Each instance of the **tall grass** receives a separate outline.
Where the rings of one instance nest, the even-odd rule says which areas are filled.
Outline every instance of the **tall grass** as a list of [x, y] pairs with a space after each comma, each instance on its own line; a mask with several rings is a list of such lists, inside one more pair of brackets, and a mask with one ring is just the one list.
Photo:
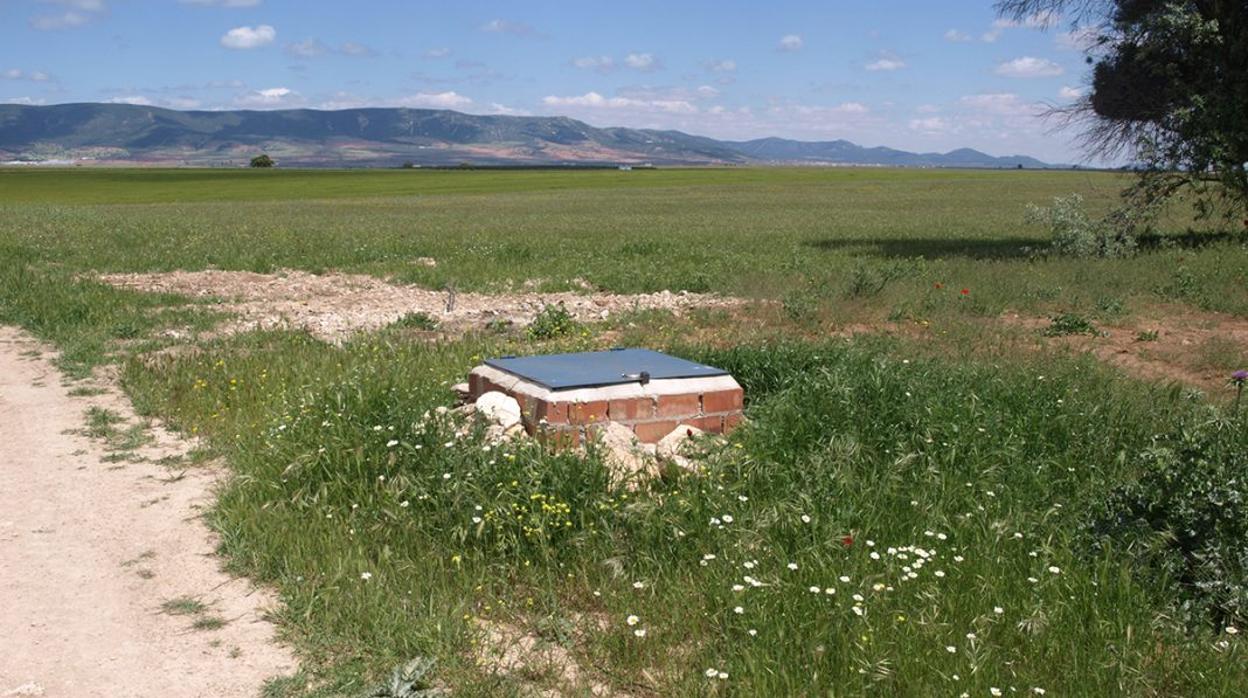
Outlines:
[[[1095, 550], [1084, 537], [1086, 518], [1109, 487], [1132, 478], [1130, 455], [1148, 447], [1153, 435], [1199, 418], [1204, 408], [1177, 392], [1124, 383], [1087, 362], [977, 364], [911, 359], [906, 346], [790, 345], [686, 352], [733, 369], [751, 392], [750, 424], [722, 446], [709, 446], [698, 474], [675, 473], [639, 491], [612, 489], [596, 455], [552, 454], [526, 444], [491, 447], [434, 409], [451, 399], [444, 387], [493, 347], [467, 342], [430, 347], [381, 336], [333, 349], [298, 336], [268, 335], [215, 347], [197, 356], [129, 366], [126, 385], [142, 406], [205, 438], [237, 468], [212, 517], [238, 569], [279, 585], [287, 630], [342, 692], [416, 655], [440, 658], [440, 678], [470, 695], [517, 691], [517, 680], [477, 667], [481, 624], [514, 626], [566, 646], [598, 680], [613, 687], [667, 695], [956, 694], [1041, 688], [1056, 695], [1233, 695], [1247, 678], [1239, 642], [1211, 627], [1188, 633], [1169, 615], [1165, 580], [1138, 578], [1126, 550]], [[554, 685], [554, 676], [528, 678]]]

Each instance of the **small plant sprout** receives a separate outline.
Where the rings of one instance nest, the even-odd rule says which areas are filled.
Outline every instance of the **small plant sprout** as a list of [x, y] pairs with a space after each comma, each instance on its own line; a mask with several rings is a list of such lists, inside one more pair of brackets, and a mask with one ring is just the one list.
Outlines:
[[1231, 382], [1236, 388], [1236, 396], [1234, 408], [1236, 414], [1238, 414], [1239, 409], [1245, 382], [1248, 381], [1248, 370], [1241, 369], [1234, 372], [1231, 377]]

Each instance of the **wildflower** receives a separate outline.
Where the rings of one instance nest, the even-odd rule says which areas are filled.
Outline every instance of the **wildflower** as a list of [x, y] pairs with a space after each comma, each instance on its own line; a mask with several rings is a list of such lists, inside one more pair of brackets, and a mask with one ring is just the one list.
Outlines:
[[708, 678], [715, 678], [718, 673], [717, 669], [712, 668], [708, 668], [704, 673]]
[[757, 635], [757, 630], [752, 628], [747, 631], [747, 633], [752, 637], [753, 637]]
[[1229, 635], [1236, 635], [1239, 631], [1237, 627], [1233, 626], [1227, 626], [1225, 629], [1225, 633]]
[[793, 562], [791, 562], [787, 564], [787, 568], [790, 570], [795, 571], [798, 569], [798, 564]]
[[1056, 575], [1061, 573], [1061, 569], [1059, 567], [1055, 566], [1051, 566], [1047, 568], [1049, 572]]
[[943, 578], [945, 576], [945, 572], [941, 570], [936, 570], [934, 573], [935, 576], [939, 578]]
[[858, 616], [862, 617], [865, 613], [863, 609], [859, 606], [854, 605], [851, 610]]
[[1001, 689], [994, 687], [990, 687], [990, 695], [998, 697], [1003, 695]]
[[480, 524], [482, 521], [481, 517], [477, 516], [473, 516], [471, 521], [475, 524]]
[[747, 562], [743, 563], [743, 567], [747, 569], [753, 569], [756, 565], [756, 561], [745, 561]]
[[724, 680], [728, 678], [728, 674], [725, 672], [721, 671], [717, 673], [717, 678], [720, 680]]
[[627, 625], [631, 626], [635, 626], [640, 620], [638, 616], [634, 615], [629, 615], [626, 619]]
[[441, 475], [444, 480], [449, 480], [451, 477], [451, 473], [447, 472], [445, 472]]
[[397, 440], [392, 439], [387, 442], [386, 447], [391, 448], [395, 446], [399, 443]]
[[842, 545], [846, 547], [852, 547], [853, 543], [854, 543], [854, 539], [852, 535], [845, 535], [841, 540]]
[[864, 597], [860, 594], [856, 594], [858, 593], [852, 595], [853, 600], [860, 603], [864, 601]]
[[399, 507], [401, 508], [405, 508], [409, 507], [410, 503], [408, 500], [404, 500], [399, 503]]
[[831, 587], [828, 587], [823, 590], [826, 595], [834, 595], [836, 592], [835, 588]]
[[640, 628], [633, 631], [634, 635], [639, 638], [644, 638], [646, 635], [646, 629]]
[[749, 500], [748, 496], [740, 495], [739, 497], [738, 495], [738, 500], [743, 503], [748, 501]]
[[968, 288], [962, 288], [960, 292], [961, 296], [969, 296], [970, 292]]
[[734, 613], [739, 615], [744, 613], [744, 608], [741, 606], [736, 606], [733, 610]]
[[850, 581], [850, 577], [845, 575], [843, 575], [838, 578], [840, 582], [845, 583], [851, 582]]
[[952, 654], [957, 652], [957, 648], [954, 646], [950, 645], [945, 647], [946, 652]]
[[725, 523], [729, 524], [733, 523], [734, 520], [732, 516], [727, 514], [722, 517], [722, 521]]
[[965, 558], [963, 556], [959, 555], [955, 555], [953, 559], [955, 563], [959, 563], [963, 562]]
[[816, 593], [814, 594], [820, 593], [821, 589], [817, 586], [812, 586], [807, 590], [812, 593]]
[[641, 581], [637, 581], [632, 584], [634, 589], [639, 589], [637, 590], [643, 589], [646, 587], [645, 583]]
[[1033, 577], [1029, 577], [1028, 576], [1027, 581], [1033, 584], [1037, 583], [1039, 581], [1037, 578]]
[[807, 523], [808, 524], [812, 521], [810, 516], [806, 514], [802, 514], [800, 518], [803, 523]]
[[743, 585], [739, 584], [735, 584], [731, 587], [734, 592], [739, 592], [744, 590], [745, 588]]
[[938, 538], [936, 539], [943, 541], [947, 540], [947, 534], [943, 533], [938, 533], [936, 537]]
[[993, 610], [995, 614], [1000, 615], [1004, 613], [1004, 609], [1003, 608], [999, 606], [995, 606]]
[[872, 551], [869, 556], [872, 560], [879, 560], [880, 556], [878, 552]]
[[977, 635], [975, 633], [971, 632], [966, 634], [966, 638], [971, 641], [975, 641], [977, 639]]
[[1043, 688], [1039, 687], [1032, 687], [1032, 693], [1038, 695], [1044, 695], [1047, 691]]
[[372, 577], [372, 573], [367, 571], [362, 573], [361, 573], [360, 577], [362, 580], [367, 581], [371, 579]]

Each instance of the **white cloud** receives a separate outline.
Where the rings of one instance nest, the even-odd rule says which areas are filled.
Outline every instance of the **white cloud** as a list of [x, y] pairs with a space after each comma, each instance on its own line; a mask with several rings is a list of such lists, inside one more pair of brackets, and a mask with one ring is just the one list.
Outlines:
[[439, 59], [448, 57], [452, 54], [452, 50], [447, 47], [435, 47], [425, 50], [422, 54], [423, 57], [429, 59]]
[[113, 104], [123, 104], [143, 106], [152, 106], [153, 102], [150, 98], [139, 95], [126, 96], [116, 97], [104, 100], [104, 103]]
[[66, 9], [60, 12], [32, 16], [29, 20], [30, 26], [36, 30], [47, 31], [75, 28], [85, 25], [106, 14], [108, 10], [106, 0], [41, 0], [41, 4], [58, 6]]
[[1025, 56], [999, 64], [994, 72], [1001, 76], [1015, 78], [1039, 78], [1059, 76], [1064, 73], [1064, 69], [1056, 63], [1048, 59]]
[[15, 104], [29, 106], [34, 106], [46, 104], [46, 100], [33, 98], [26, 96], [18, 97], [0, 99], [0, 104]]
[[311, 58], [323, 55], [330, 50], [328, 46], [314, 38], [309, 38], [303, 41], [287, 44], [285, 48], [286, 53], [294, 57], [301, 58]]
[[303, 103], [300, 94], [286, 87], [276, 87], [247, 92], [237, 97], [235, 101], [239, 106], [254, 108], [277, 108], [295, 106]]
[[201, 6], [213, 6], [233, 8], [239, 8], [254, 7], [260, 5], [263, 0], [178, 0], [182, 4]]
[[469, 98], [452, 91], [437, 93], [429, 93], [421, 92], [395, 100], [398, 106], [417, 108], [458, 109], [469, 106], [473, 101]]
[[1057, 34], [1055, 41], [1056, 45], [1061, 49], [1085, 52], [1090, 50], [1096, 46], [1100, 33], [1095, 27], [1081, 27]]
[[350, 41], [342, 43], [339, 47], [338, 52], [343, 55], [357, 57], [366, 57], [375, 55], [375, 51], [371, 48], [365, 45]]
[[596, 109], [651, 111], [688, 114], [697, 112], [698, 108], [687, 100], [671, 99], [639, 99], [632, 97], [619, 96], [607, 98], [597, 92], [592, 91], [579, 96], [548, 96], [543, 98], [543, 104], [550, 107], [568, 107]]
[[599, 56], [587, 56], [575, 58], [571, 61], [573, 66], [580, 69], [591, 70], [601, 73], [609, 72], [615, 69], [616, 65], [613, 58], [605, 55]]
[[491, 103], [487, 112], [490, 114], [512, 116], [529, 116], [530, 112], [520, 109], [513, 108], [497, 103]]
[[1002, 29], [995, 27], [981, 35], [981, 40], [986, 43], [995, 43], [1002, 34]]
[[931, 135], [940, 134], [949, 130], [949, 125], [947, 121], [940, 117], [925, 117], [927, 118], [911, 119], [908, 126], [912, 130], [921, 132]]
[[0, 79], [11, 80], [20, 80], [36, 82], [46, 82], [51, 80], [51, 76], [47, 73], [42, 71], [26, 71], [15, 68], [11, 68], [0, 72]]
[[950, 29], [944, 33], [944, 39], [951, 42], [960, 43], [972, 41], [972, 37], [966, 33], [956, 29]]
[[704, 62], [703, 65], [707, 71], [715, 73], [734, 73], [737, 69], [737, 65], [735, 61], [731, 59], [719, 59]]
[[625, 57], [624, 61], [627, 66], [645, 72], [653, 71], [661, 67], [659, 61], [650, 53], [630, 53]]
[[492, 33], [507, 34], [515, 36], [526, 37], [536, 36], [537, 32], [532, 26], [522, 22], [503, 19], [493, 19], [480, 27], [481, 31]]
[[791, 34], [781, 37], [776, 48], [783, 52], [795, 52], [801, 50], [804, 46], [804, 40], [800, 35]]
[[1037, 115], [1039, 110], [1034, 106], [1023, 101], [1016, 93], [988, 93], [961, 97], [958, 105], [980, 113], [1004, 116]]
[[1083, 97], [1086, 91], [1082, 88], [1069, 86], [1064, 86], [1059, 89], [1058, 95], [1061, 100], [1068, 101], [1074, 101]]
[[220, 44], [226, 48], [238, 50], [254, 49], [270, 44], [275, 40], [277, 33], [273, 26], [265, 24], [253, 27], [242, 26], [231, 29], [220, 38]]
[[905, 62], [898, 56], [889, 52], [882, 52], [878, 59], [866, 65], [865, 69], [869, 71], [895, 71], [906, 67]]

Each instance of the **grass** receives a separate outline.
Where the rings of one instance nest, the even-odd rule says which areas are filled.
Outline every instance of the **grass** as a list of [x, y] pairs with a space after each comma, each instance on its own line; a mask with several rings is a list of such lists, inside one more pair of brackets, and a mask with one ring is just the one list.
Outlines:
[[[1074, 260], [1034, 254], [1043, 232], [1021, 224], [1023, 204], [1078, 190], [1103, 211], [1123, 180], [1105, 173], [1056, 173], [733, 169], [621, 173], [92, 171], [0, 173], [0, 316], [57, 343], [71, 372], [121, 357], [123, 386], [140, 412], [199, 440], [234, 471], [209, 517], [231, 568], [277, 588], [281, 634], [300, 650], [303, 672], [266, 688], [270, 696], [359, 695], [416, 657], [437, 658], [434, 681], [460, 695], [516, 695], [537, 687], [560, 690], [558, 672], [499, 672], [481, 661], [489, 628], [511, 628], [563, 647], [585, 675], [615, 691], [647, 695], [983, 695], [1044, 690], [1051, 695], [1237, 695], [1248, 680], [1243, 643], [1220, 622], [1183, 620], [1174, 578], [1140, 572], [1138, 551], [1099, 540], [1094, 524], [1107, 493], [1134, 481], [1158, 449], [1213, 419], [1234, 419], [1222, 446], [1245, 448], [1243, 422], [1189, 391], [1128, 380], [1085, 357], [1018, 351], [1018, 340], [981, 321], [1008, 308], [1056, 317], [1059, 333], [1095, 330], [1090, 318], [1118, 320], [1158, 301], [1248, 315], [1248, 263], [1239, 242], [1154, 249], [1124, 260]], [[745, 385], [750, 423], [700, 459], [698, 473], [671, 472], [637, 491], [612, 487], [597, 454], [551, 453], [531, 444], [489, 445], [478, 427], [437, 412], [455, 400], [449, 388], [485, 356], [618, 345], [650, 345], [728, 369]], [[742, 318], [723, 311], [630, 313], [565, 333], [557, 316], [539, 332], [502, 330], [431, 342], [408, 329], [432, 329], [432, 318], [411, 317], [336, 347], [287, 331], [194, 340], [195, 352], [157, 352], [162, 329], [207, 326], [212, 314], [184, 299], [131, 293], [93, 282], [87, 272], [211, 268], [267, 271], [283, 267], [389, 275], [432, 288], [506, 290], [536, 279], [540, 288], [713, 291], [779, 300]], [[827, 338], [833, 327], [883, 317], [924, 329], [914, 336]], [[1223, 368], [1243, 357], [1231, 344], [1201, 346], [1199, 362]], [[188, 597], [163, 610], [212, 623], [207, 607]], [[122, 439], [116, 424], [97, 414], [98, 427]]]

